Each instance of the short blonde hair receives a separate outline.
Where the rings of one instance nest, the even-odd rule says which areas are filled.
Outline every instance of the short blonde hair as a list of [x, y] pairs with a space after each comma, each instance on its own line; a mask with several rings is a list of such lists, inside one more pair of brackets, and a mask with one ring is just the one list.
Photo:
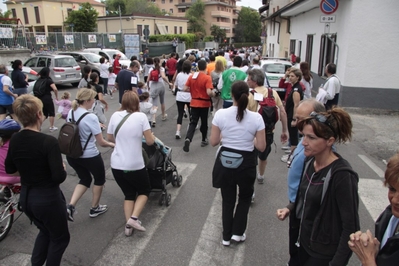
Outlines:
[[24, 94], [16, 98], [16, 99], [12, 105], [13, 110], [18, 120], [23, 126], [23, 127], [32, 126], [36, 124], [39, 118], [37, 116], [37, 112], [42, 113], [43, 105], [42, 101], [38, 98], [32, 95], [28, 94]]
[[72, 101], [72, 109], [75, 111], [78, 107], [80, 105], [84, 103], [84, 101], [88, 101], [95, 98], [97, 94], [97, 92], [91, 89], [87, 88], [82, 88], [77, 92], [76, 99]]

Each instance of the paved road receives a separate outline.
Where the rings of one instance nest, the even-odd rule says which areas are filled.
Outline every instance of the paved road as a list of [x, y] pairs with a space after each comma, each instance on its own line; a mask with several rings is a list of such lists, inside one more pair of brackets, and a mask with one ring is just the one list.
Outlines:
[[[94, 219], [89, 217], [91, 195], [88, 191], [78, 203], [74, 222], [69, 224], [71, 235], [71, 242], [63, 257], [62, 265], [192, 265], [285, 265], [288, 258], [288, 221], [280, 222], [275, 216], [276, 209], [285, 206], [287, 201], [286, 190], [286, 182], [287, 166], [279, 161], [282, 154], [281, 144], [277, 143], [269, 157], [266, 182], [262, 185], [255, 184], [256, 196], [255, 203], [251, 206], [246, 243], [225, 248], [221, 244], [221, 201], [220, 192], [211, 186], [211, 175], [216, 149], [210, 146], [200, 147], [200, 134], [196, 133], [189, 153], [182, 152], [183, 140], [174, 139], [177, 112], [173, 94], [166, 92], [166, 101], [168, 120], [164, 122], [158, 118], [154, 133], [168, 145], [172, 147], [172, 158], [183, 178], [183, 184], [179, 189], [168, 185], [168, 190], [172, 195], [172, 204], [168, 207], [158, 205], [159, 194], [153, 192], [140, 218], [147, 229], [145, 233], [135, 232], [132, 237], [124, 237], [123, 195], [114, 180], [109, 168], [110, 149], [100, 148], [107, 168], [107, 183], [100, 203], [109, 205], [108, 212]], [[372, 153], [369, 147], [373, 145], [384, 152], [396, 146], [389, 141], [389, 132], [386, 137], [386, 142], [373, 142], [374, 137], [383, 135], [376, 129], [382, 127], [377, 123], [385, 119], [356, 114], [352, 116], [354, 120], [355, 139], [350, 143], [338, 146], [338, 152], [350, 162], [361, 178], [359, 185], [361, 225], [363, 229], [374, 229], [373, 222], [388, 203], [386, 195], [388, 191], [382, 185], [381, 175], [385, 166], [381, 159], [388, 159], [393, 153]], [[37, 230], [23, 214], [14, 224], [10, 234], [0, 244], [0, 265], [28, 265]], [[68, 201], [78, 180], [69, 167], [68, 178], [61, 186]], [[107, 113], [108, 118], [119, 106], [116, 96], [111, 100], [107, 95], [106, 99], [110, 104], [110, 109]], [[48, 132], [48, 121], [44, 122], [42, 132], [56, 136], [57, 132], [52, 133]], [[76, 89], [65, 87], [59, 90], [68, 90], [75, 96]], [[352, 258], [349, 265], [360, 265], [356, 258]], [[184, 118], [183, 127], [187, 126], [188, 120]], [[63, 121], [57, 120], [56, 125], [61, 126]], [[277, 136], [281, 129], [277, 126], [276, 132]], [[362, 120], [374, 121], [366, 123]]]

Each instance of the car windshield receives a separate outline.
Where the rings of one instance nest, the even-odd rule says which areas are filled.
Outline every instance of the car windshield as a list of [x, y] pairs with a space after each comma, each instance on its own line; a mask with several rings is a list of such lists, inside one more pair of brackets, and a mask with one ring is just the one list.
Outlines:
[[121, 56], [120, 60], [130, 60], [125, 56], [127, 55], [125, 55], [121, 52], [117, 50], [109, 50], [111, 51], [107, 51], [113, 59], [113, 55], [116, 54], [121, 54]]
[[101, 56], [95, 54], [89, 53], [83, 55], [91, 62], [95, 63], [99, 63], [99, 61], [101, 58]]
[[285, 74], [286, 70], [287, 69], [291, 66], [287, 65], [275, 63], [276, 64], [266, 64], [262, 66], [263, 70], [268, 73], [283, 74]]
[[78, 66], [77, 63], [74, 58], [70, 58], [66, 57], [64, 58], [56, 58], [55, 61], [55, 67], [73, 67]]

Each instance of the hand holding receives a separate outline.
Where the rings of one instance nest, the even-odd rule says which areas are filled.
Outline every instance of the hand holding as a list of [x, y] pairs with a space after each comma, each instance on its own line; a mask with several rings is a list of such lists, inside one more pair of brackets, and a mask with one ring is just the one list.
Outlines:
[[376, 255], [378, 254], [380, 243], [372, 234], [369, 229], [364, 233], [358, 231], [350, 235], [348, 243], [349, 248], [355, 253], [363, 265], [372, 266], [376, 266], [375, 259]]
[[288, 217], [290, 213], [290, 210], [288, 208], [284, 208], [282, 209], [278, 209], [276, 214], [278, 219], [282, 221], [286, 219], [286, 217]]

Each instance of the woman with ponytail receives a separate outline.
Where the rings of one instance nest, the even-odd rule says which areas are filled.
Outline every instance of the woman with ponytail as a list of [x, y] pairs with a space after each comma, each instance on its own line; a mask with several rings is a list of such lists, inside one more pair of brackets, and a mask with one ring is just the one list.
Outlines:
[[[212, 147], [223, 143], [217, 153], [213, 171], [213, 187], [221, 189], [222, 200], [223, 246], [230, 246], [230, 239], [239, 242], [243, 242], [246, 238], [245, 231], [247, 226], [248, 214], [254, 189], [254, 182], [256, 178], [256, 157], [255, 148], [260, 151], [264, 150], [266, 146], [265, 127], [262, 117], [259, 113], [247, 110], [249, 90], [247, 83], [243, 81], [237, 81], [232, 85], [231, 90], [233, 101], [233, 105], [226, 109], [221, 109], [216, 113], [212, 122], [212, 126], [210, 140]], [[237, 185], [239, 190], [238, 204], [236, 205]]]

